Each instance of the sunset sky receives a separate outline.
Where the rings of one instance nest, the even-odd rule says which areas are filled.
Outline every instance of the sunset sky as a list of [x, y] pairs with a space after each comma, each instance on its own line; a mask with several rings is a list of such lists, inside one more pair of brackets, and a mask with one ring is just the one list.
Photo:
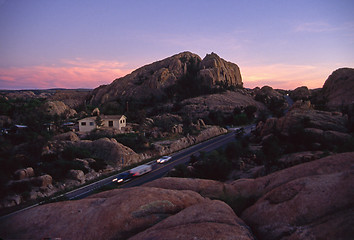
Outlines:
[[272, 0], [268, 1], [244, 0], [178, 0], [59, 0], [0, 0], [0, 89], [92, 88], [111, 83], [116, 78], [121, 77], [142, 66], [184, 51], [190, 51], [204, 58], [207, 53], [215, 52], [224, 59], [236, 63], [240, 68], [245, 88], [268, 85], [274, 88], [292, 89], [305, 85], [311, 88], [321, 87], [329, 75], [339, 67], [354, 67], [354, 0]]

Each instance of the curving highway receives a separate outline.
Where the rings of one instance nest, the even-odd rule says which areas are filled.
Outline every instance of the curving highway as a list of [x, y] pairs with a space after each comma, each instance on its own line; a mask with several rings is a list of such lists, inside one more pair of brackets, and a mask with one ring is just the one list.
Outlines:
[[[237, 128], [232, 131], [224, 135], [218, 136], [214, 138], [190, 147], [171, 155], [172, 159], [165, 163], [159, 164], [154, 161], [149, 162], [148, 164], [152, 165], [152, 171], [146, 174], [139, 177], [133, 179], [125, 183], [120, 185], [121, 188], [126, 188], [130, 187], [139, 186], [143, 184], [161, 177], [165, 175], [169, 171], [177, 165], [181, 164], [185, 164], [189, 162], [190, 158], [193, 154], [198, 155], [200, 151], [210, 152], [220, 147], [225, 146], [229, 143], [235, 141], [235, 135], [238, 129]], [[115, 175], [111, 176], [93, 183], [79, 188], [56, 197], [51, 199], [54, 200], [57, 198], [65, 197], [70, 200], [81, 199], [86, 197], [94, 193], [94, 190], [101, 188], [101, 187], [116, 183], [111, 181], [117, 176]], [[0, 219], [6, 218], [10, 216], [26, 210], [37, 206], [42, 204], [45, 202], [41, 202], [22, 209], [0, 217]], [[244, 134], [248, 134], [255, 128], [255, 124], [254, 124], [243, 127]]]
[[[156, 179], [162, 177], [169, 171], [179, 164], [185, 164], [189, 162], [190, 158], [193, 154], [198, 155], [200, 151], [210, 152], [218, 148], [226, 145], [231, 142], [235, 141], [235, 130], [227, 134], [222, 135], [190, 147], [171, 155], [172, 159], [165, 163], [159, 164], [154, 161], [149, 162], [148, 164], [152, 165], [152, 171], [146, 174], [139, 177], [133, 179], [125, 183], [120, 186], [122, 188], [127, 188], [141, 185], [145, 183]], [[111, 181], [117, 176], [115, 175], [104, 179], [89, 185], [80, 188], [67, 193], [65, 195], [69, 200], [76, 199], [81, 199], [91, 195], [93, 191], [104, 186], [111, 184], [117, 184]], [[245, 134], [249, 134], [255, 126], [253, 123], [252, 125], [244, 126]]]

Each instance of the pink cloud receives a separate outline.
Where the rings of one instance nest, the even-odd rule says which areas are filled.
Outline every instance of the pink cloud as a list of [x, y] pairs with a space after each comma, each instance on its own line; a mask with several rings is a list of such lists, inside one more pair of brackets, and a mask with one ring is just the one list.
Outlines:
[[277, 64], [271, 65], [262, 65], [246, 67], [241, 68], [242, 77], [243, 77], [244, 86], [249, 88], [253, 88], [257, 86], [261, 87], [266, 85], [270, 86], [274, 88], [287, 89], [294, 89], [301, 86], [306, 86], [311, 89], [316, 88], [321, 88], [328, 77], [336, 68], [332, 66], [316, 65], [317, 66], [307, 65], [299, 65]]
[[99, 86], [99, 85], [111, 83], [114, 79], [124, 76], [132, 71], [132, 69], [126, 69], [124, 63], [104, 61], [85, 61], [81, 59], [76, 59], [72, 60], [62, 60], [63, 65], [20, 67], [4, 68], [0, 68], [0, 89], [35, 89], [58, 88], [94, 88]]

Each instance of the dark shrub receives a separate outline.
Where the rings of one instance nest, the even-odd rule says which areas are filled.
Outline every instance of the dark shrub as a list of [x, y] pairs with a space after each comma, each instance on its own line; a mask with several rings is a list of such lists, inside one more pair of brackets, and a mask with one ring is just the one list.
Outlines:
[[68, 160], [72, 160], [75, 158], [87, 158], [92, 157], [92, 153], [87, 149], [82, 148], [73, 146], [68, 146], [63, 150], [62, 155], [63, 158]]

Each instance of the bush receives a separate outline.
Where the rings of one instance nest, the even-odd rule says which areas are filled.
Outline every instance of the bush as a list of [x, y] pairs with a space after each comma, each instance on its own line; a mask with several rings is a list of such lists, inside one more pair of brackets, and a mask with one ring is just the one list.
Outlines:
[[87, 170], [82, 162], [71, 161], [63, 159], [64, 160], [59, 160], [52, 162], [44, 162], [41, 166], [41, 171], [50, 175], [56, 180], [61, 180], [65, 178], [68, 173], [71, 169], [77, 170], [81, 170], [85, 173], [89, 172]]
[[89, 163], [89, 167], [93, 169], [97, 172], [100, 170], [105, 169], [107, 165], [105, 161], [101, 159], [94, 159], [96, 160], [95, 162], [91, 162]]
[[247, 198], [240, 196], [232, 196], [224, 194], [220, 196], [216, 199], [223, 201], [229, 205], [233, 210], [236, 214], [238, 216], [240, 216], [243, 211], [254, 204], [257, 200], [257, 198], [252, 196]]
[[194, 164], [194, 167], [196, 171], [195, 173], [196, 177], [201, 178], [217, 180], [225, 180], [230, 172], [231, 170], [231, 161], [230, 163], [222, 153], [221, 155], [218, 151], [214, 151], [207, 155], [206, 159], [201, 160]]
[[82, 148], [73, 146], [69, 146], [65, 148], [62, 153], [62, 157], [67, 160], [72, 160], [75, 158], [87, 158], [92, 157], [92, 153], [87, 149]]
[[31, 185], [29, 181], [22, 181], [20, 182], [15, 182], [12, 184], [11, 185], [8, 190], [11, 192], [18, 193], [28, 192], [31, 191]]
[[147, 138], [145, 136], [134, 133], [130, 133], [128, 134], [119, 134], [114, 136], [115, 139], [122, 144], [130, 148], [136, 152], [142, 152], [146, 150], [147, 149], [146, 145], [148, 142]]
[[276, 136], [272, 136], [263, 142], [262, 147], [262, 152], [264, 153], [265, 159], [265, 168], [270, 171], [270, 170], [278, 167], [278, 160], [279, 158], [282, 154], [283, 150], [281, 146], [280, 145], [279, 140]]
[[171, 177], [175, 177], [186, 178], [191, 177], [186, 165], [184, 164], [180, 164], [176, 166], [175, 166], [173, 170], [169, 172], [168, 176]]
[[226, 158], [230, 161], [234, 160], [238, 160], [241, 155], [242, 151], [242, 147], [240, 142], [238, 140], [237, 142], [233, 142], [228, 144], [225, 149], [225, 154]]

